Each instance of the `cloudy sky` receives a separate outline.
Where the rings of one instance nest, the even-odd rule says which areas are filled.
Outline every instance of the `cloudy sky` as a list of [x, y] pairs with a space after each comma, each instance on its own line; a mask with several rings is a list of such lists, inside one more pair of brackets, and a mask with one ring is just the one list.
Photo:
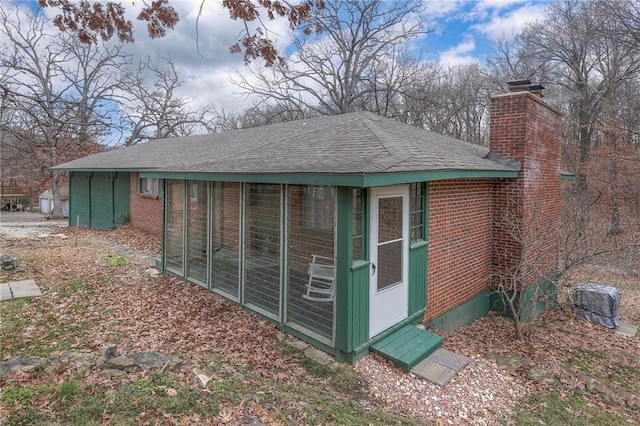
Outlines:
[[[229, 54], [229, 47], [234, 44], [242, 30], [242, 23], [233, 21], [228, 16], [228, 11], [222, 8], [220, 0], [205, 0], [196, 31], [196, 22], [202, 0], [170, 0], [170, 4], [177, 10], [181, 18], [177, 27], [164, 38], [152, 40], [147, 37], [144, 24], [136, 22], [136, 42], [128, 47], [136, 58], [159, 55], [171, 58], [179, 69], [185, 81], [182, 95], [199, 104], [210, 104], [228, 111], [241, 112], [251, 101], [244, 99], [229, 80], [239, 71], [246, 71], [242, 54]], [[542, 18], [549, 1], [545, 0], [425, 0], [427, 7], [425, 19], [436, 31], [427, 35], [420, 43], [418, 49], [426, 59], [445, 64], [462, 64], [482, 61], [493, 39], [520, 29], [527, 22]], [[270, 35], [277, 40], [278, 46], [286, 46], [292, 36], [285, 21], [269, 22]], [[36, 7], [35, 2], [23, 0], [16, 3], [22, 7]], [[14, 1], [0, 0], [0, 7], [5, 7]], [[131, 20], [135, 22], [135, 10], [131, 10]], [[55, 11], [45, 11], [49, 16]], [[131, 1], [123, 0], [129, 6]]]

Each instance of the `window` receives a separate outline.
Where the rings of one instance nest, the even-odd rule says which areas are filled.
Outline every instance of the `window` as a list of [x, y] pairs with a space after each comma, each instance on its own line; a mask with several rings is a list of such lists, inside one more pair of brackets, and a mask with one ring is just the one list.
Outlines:
[[139, 194], [153, 196], [157, 196], [159, 192], [159, 179], [155, 178], [139, 178]]
[[189, 185], [190, 201], [194, 202], [198, 201], [198, 187], [201, 183], [195, 181], [191, 181]]
[[354, 189], [353, 192], [353, 249], [352, 258], [353, 260], [364, 259], [363, 246], [363, 210], [363, 204], [362, 189]]
[[305, 186], [304, 191], [303, 222], [305, 227], [315, 229], [327, 231], [334, 231], [335, 187], [327, 186], [318, 186], [312, 185], [310, 186]]
[[411, 227], [411, 241], [416, 241], [423, 240], [425, 235], [424, 228], [424, 212], [426, 188], [424, 183], [412, 183], [410, 186], [410, 191]]

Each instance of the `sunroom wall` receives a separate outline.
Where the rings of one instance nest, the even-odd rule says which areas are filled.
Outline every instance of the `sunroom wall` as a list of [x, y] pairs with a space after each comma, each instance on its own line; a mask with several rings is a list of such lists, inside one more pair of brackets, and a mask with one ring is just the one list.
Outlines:
[[[333, 198], [326, 201], [332, 216], [327, 220], [331, 229], [311, 229], [305, 222], [305, 208], [309, 208], [309, 203], [304, 200], [304, 185], [250, 184], [166, 180], [165, 264], [168, 271], [221, 294], [269, 318], [284, 327], [290, 327], [330, 347], [334, 340], [334, 304], [333, 300], [318, 302], [304, 299], [310, 264], [313, 253], [335, 259], [335, 190], [327, 191]], [[209, 276], [203, 274], [208, 263]], [[239, 293], [234, 286], [234, 278], [238, 285]]]

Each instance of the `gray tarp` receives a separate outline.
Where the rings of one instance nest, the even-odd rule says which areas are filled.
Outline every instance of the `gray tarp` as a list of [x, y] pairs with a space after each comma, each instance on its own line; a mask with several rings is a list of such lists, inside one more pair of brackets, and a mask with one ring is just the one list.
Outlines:
[[617, 328], [620, 324], [618, 313], [618, 309], [620, 302], [620, 292], [614, 287], [591, 283], [578, 284], [573, 291], [573, 303], [572, 307], [575, 314], [593, 323], [602, 325], [611, 328]]

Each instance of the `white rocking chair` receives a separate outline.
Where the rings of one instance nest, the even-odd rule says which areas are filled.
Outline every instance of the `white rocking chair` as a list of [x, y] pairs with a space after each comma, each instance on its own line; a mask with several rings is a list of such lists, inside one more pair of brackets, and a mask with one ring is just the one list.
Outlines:
[[334, 259], [318, 255], [312, 255], [312, 261], [309, 265], [308, 273], [309, 277], [307, 285], [307, 290], [303, 297], [309, 300], [321, 302], [330, 302], [334, 300], [335, 294], [335, 274]]

